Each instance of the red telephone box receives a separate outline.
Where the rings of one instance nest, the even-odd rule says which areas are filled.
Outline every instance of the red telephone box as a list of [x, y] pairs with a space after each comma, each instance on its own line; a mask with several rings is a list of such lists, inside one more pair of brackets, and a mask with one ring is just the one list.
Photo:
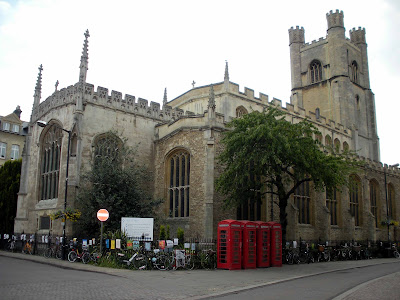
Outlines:
[[237, 269], [241, 269], [242, 247], [242, 232], [241, 223], [237, 221], [233, 220], [224, 220], [218, 223], [218, 254], [217, 267], [220, 269], [227, 269], [232, 270]]
[[258, 225], [257, 232], [257, 267], [269, 267], [270, 265], [270, 254], [271, 248], [270, 244], [271, 244], [270, 238], [271, 232], [271, 225], [268, 223], [260, 221], [255, 221]]
[[269, 225], [270, 223], [271, 229], [271, 256], [270, 260], [272, 268], [273, 267], [281, 267], [282, 265], [282, 231], [281, 224], [274, 222], [268, 222]]
[[257, 239], [257, 230], [258, 224], [254, 222], [248, 221], [241, 221], [242, 225], [243, 244], [242, 263], [242, 268], [246, 269], [257, 268], [257, 257], [256, 253]]

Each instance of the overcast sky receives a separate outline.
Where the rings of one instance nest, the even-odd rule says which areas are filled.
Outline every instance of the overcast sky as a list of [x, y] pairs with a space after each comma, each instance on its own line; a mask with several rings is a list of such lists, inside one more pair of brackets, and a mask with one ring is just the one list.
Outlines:
[[390, 164], [400, 163], [398, 114], [400, 110], [400, 102], [396, 92], [400, 79], [400, 54], [399, 39], [400, 17], [400, 1], [348, 1], [284, 1], [220, 0], [184, 1], [164, 0], [142, 1], [28, 0], [22, 1], [0, 0], [0, 74], [1, 96], [0, 116], [12, 113], [17, 105], [21, 105], [23, 121], [29, 121], [39, 64], [43, 64], [42, 101], [54, 92], [56, 80], [59, 89], [75, 84], [79, 78], [79, 67], [85, 31], [89, 29], [89, 66], [87, 82], [112, 90], [161, 103], [166, 86], [169, 101], [189, 90], [193, 80], [200, 86], [223, 81], [225, 61], [229, 63], [230, 81], [239, 84], [242, 92], [245, 86], [254, 90], [256, 96], [260, 92], [279, 99], [284, 103], [290, 101], [290, 66], [288, 28], [298, 25], [304, 27], [306, 42], [325, 37], [327, 28], [326, 13], [335, 9], [343, 10], [346, 33], [353, 27], [365, 27], [368, 47], [371, 88], [375, 95], [376, 110], [381, 149], [381, 161]]

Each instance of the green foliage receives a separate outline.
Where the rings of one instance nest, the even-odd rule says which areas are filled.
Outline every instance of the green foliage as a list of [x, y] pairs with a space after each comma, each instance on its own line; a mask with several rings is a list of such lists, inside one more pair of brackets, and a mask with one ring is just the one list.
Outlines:
[[14, 226], [14, 219], [16, 215], [18, 194], [17, 196], [18, 191], [19, 193], [22, 159], [17, 160], [10, 160], [5, 162], [3, 166], [0, 167], [0, 232], [13, 232]]
[[279, 197], [280, 221], [285, 235], [287, 222], [285, 209], [289, 198], [300, 184], [307, 181], [313, 181], [313, 187], [320, 192], [324, 189], [331, 190], [342, 186], [348, 183], [348, 176], [358, 164], [351, 158], [351, 152], [337, 153], [331, 148], [326, 148], [317, 140], [312, 137], [321, 133], [309, 121], [305, 120], [293, 124], [285, 120], [285, 114], [275, 108], [269, 107], [263, 112], [256, 111], [233, 120], [227, 125], [231, 130], [225, 132], [222, 141], [225, 147], [218, 159], [225, 169], [216, 182], [217, 190], [226, 195], [226, 204], [235, 207], [249, 199], [253, 199], [256, 191], [264, 194], [272, 192]]
[[164, 225], [160, 225], [160, 229], [159, 240], [165, 240], [166, 238], [166, 234], [165, 227]]
[[169, 240], [170, 238], [170, 225], [168, 224], [166, 228], [166, 239]]
[[177, 230], [177, 236], [179, 245], [183, 245], [184, 243], [184, 231], [183, 229], [178, 227]]
[[112, 132], [108, 132], [105, 137], [98, 143], [95, 149], [95, 156], [90, 165], [91, 169], [82, 175], [82, 184], [76, 199], [77, 208], [83, 213], [76, 227], [76, 231], [81, 234], [92, 236], [99, 233], [100, 224], [96, 216], [98, 210], [102, 208], [107, 209], [110, 215], [108, 220], [104, 222], [104, 230], [115, 231], [120, 229], [121, 217], [152, 217], [153, 207], [160, 202], [153, 201], [145, 188], [150, 176], [145, 167], [136, 162], [136, 152], [132, 149], [126, 146], [126, 142], [120, 140], [116, 134]]
[[81, 213], [79, 210], [75, 209], [67, 208], [65, 212], [60, 210], [53, 214], [50, 214], [50, 216], [51, 220], [62, 219], [63, 222], [66, 219], [70, 221], [75, 222], [81, 217]]

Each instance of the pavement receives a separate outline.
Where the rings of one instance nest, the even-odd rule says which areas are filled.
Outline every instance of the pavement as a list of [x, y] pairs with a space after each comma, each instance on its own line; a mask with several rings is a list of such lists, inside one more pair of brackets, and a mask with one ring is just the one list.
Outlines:
[[[179, 282], [179, 296], [174, 299], [210, 299], [217, 296], [227, 295], [246, 290], [315, 275], [374, 265], [400, 263], [399, 259], [391, 258], [350, 261], [343, 261], [294, 265], [284, 265], [280, 267], [263, 268], [240, 270], [193, 270], [169, 271], [147, 270], [134, 271], [125, 269], [117, 269], [101, 267], [89, 264], [76, 263], [38, 256], [0, 251], [0, 255], [19, 259], [28, 260], [61, 268], [101, 273], [131, 279], [141, 285], [144, 289], [148, 288], [165, 295], [169, 293], [176, 295], [177, 282]], [[373, 294], [373, 286], [378, 286], [384, 281], [392, 280], [393, 286], [398, 286], [400, 282], [400, 272], [386, 277], [382, 277], [360, 285], [335, 298], [335, 300], [366, 299]]]

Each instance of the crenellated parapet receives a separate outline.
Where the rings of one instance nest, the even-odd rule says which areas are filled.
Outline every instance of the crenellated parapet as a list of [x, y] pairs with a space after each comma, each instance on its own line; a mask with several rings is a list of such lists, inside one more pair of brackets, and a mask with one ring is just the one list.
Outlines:
[[344, 16], [343, 11], [338, 12], [340, 11], [337, 8], [335, 12], [334, 13], [331, 9], [329, 13], [326, 14], [326, 15], [328, 26], [328, 32], [331, 28], [338, 27], [344, 27]]
[[293, 43], [297, 43], [304, 44], [305, 40], [305, 32], [303, 27], [296, 26], [296, 28], [291, 27], [288, 31], [289, 33], [289, 46]]
[[165, 105], [162, 110], [159, 103], [151, 101], [149, 105], [148, 100], [140, 98], [127, 94], [126, 93], [124, 98], [122, 93], [111, 89], [111, 95], [108, 89], [100, 86], [98, 86], [96, 92], [93, 84], [85, 83], [78, 83], [56, 91], [44, 101], [34, 108], [32, 118], [32, 122], [36, 121], [53, 109], [68, 105], [75, 105], [78, 95], [83, 95], [83, 104], [86, 105], [91, 104], [103, 106], [105, 108], [115, 109], [123, 111], [127, 113], [131, 113], [148, 117], [162, 121], [167, 121], [175, 120], [183, 116], [185, 112], [181, 109], [175, 108]]
[[400, 177], [400, 170], [398, 166], [391, 166], [378, 161], [374, 161], [368, 158], [362, 157], [364, 156], [359, 156], [358, 158], [359, 160], [364, 162], [365, 163], [365, 167], [382, 173], [386, 173], [387, 176], [396, 176]]
[[343, 125], [325, 117], [326, 116], [318, 115], [315, 112], [307, 111], [303, 108], [286, 102], [286, 107], [284, 107], [282, 101], [274, 97], [268, 104], [282, 110], [291, 115], [297, 118], [303, 119], [307, 119], [313, 123], [317, 126], [323, 127], [331, 131], [333, 130], [337, 133], [339, 133], [345, 136], [351, 136], [352, 132], [351, 128], [347, 128]]
[[358, 27], [358, 29], [354, 28], [353, 29], [349, 31], [350, 37], [350, 41], [356, 44], [365, 44], [366, 42], [366, 33], [365, 28]]

